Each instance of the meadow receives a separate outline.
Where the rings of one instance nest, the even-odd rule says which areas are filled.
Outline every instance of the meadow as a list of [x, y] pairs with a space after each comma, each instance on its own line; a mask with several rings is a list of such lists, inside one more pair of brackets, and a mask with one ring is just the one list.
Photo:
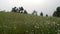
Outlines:
[[49, 17], [43, 16], [45, 17], [41, 16], [37, 16], [28, 14], [23, 14], [10, 12], [0, 12], [0, 34], [59, 34], [60, 32], [60, 18], [56, 17]]

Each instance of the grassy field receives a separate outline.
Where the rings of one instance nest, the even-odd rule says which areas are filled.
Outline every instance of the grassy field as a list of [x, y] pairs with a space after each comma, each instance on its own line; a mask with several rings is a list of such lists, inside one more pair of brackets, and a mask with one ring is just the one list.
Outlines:
[[52, 17], [45, 17], [39, 16], [31, 15], [27, 14], [29, 15], [26, 14], [14, 13], [9, 12], [11, 13], [7, 12], [0, 12], [0, 34], [59, 34], [60, 32], [60, 18]]

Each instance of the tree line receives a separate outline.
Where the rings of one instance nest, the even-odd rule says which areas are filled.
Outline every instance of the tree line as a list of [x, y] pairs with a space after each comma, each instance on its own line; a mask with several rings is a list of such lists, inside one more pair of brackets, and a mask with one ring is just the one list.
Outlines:
[[[22, 7], [16, 8], [18, 7], [13, 7], [11, 11], [11, 12], [15, 12], [20, 13], [28, 14], [28, 12]], [[57, 7], [55, 12], [54, 10], [53, 17], [60, 17], [60, 7], [58, 7]], [[32, 13], [32, 15], [37, 15], [37, 11], [34, 10]], [[43, 12], [42, 13], [41, 11], [40, 16], [43, 16]], [[45, 15], [48, 16], [48, 14]]]
[[18, 13], [22, 13], [27, 14], [27, 11], [22, 7], [16, 8], [18, 7], [13, 7], [11, 11], [14, 12]]
[[60, 17], [60, 7], [58, 7], [57, 7], [55, 12], [54, 10], [53, 16], [56, 17]]
[[[16, 8], [18, 7], [13, 7], [11, 11], [12, 12], [21, 13], [28, 14], [28, 12], [22, 7]], [[37, 11], [34, 10], [32, 13], [32, 15], [37, 15]], [[41, 11], [40, 16], [43, 16], [43, 12], [42, 13]], [[45, 15], [48, 16], [48, 14]]]

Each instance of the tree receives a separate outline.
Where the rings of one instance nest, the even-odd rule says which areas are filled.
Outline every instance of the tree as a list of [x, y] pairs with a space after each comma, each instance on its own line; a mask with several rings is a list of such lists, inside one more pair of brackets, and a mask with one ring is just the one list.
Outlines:
[[12, 8], [12, 12], [17, 12], [17, 8], [16, 10], [17, 7], [13, 7], [15, 8]]
[[27, 14], [27, 12], [28, 11], [24, 10], [24, 14]]
[[12, 7], [12, 12], [14, 12], [23, 13], [23, 12], [27, 14], [27, 13], [26, 9], [25, 11], [23, 7], [18, 7], [20, 8], [15, 7], [13, 9]]
[[20, 13], [19, 12], [19, 9], [17, 7], [16, 12]]
[[21, 10], [19, 6], [19, 14]]
[[32, 14], [35, 15], [37, 15], [37, 11], [34, 10]]
[[53, 16], [57, 16], [56, 12], [57, 13], [58, 12], [54, 11]]
[[60, 7], [57, 7], [56, 11], [54, 11], [53, 16], [58, 17], [60, 17]]
[[48, 14], [46, 14], [46, 17], [48, 17]]
[[43, 16], [43, 13], [41, 11], [40, 15]]
[[59, 13], [60, 11], [60, 7], [57, 7], [57, 9], [56, 9]]
[[23, 13], [24, 8], [22, 7], [20, 7], [21, 14], [22, 13]]

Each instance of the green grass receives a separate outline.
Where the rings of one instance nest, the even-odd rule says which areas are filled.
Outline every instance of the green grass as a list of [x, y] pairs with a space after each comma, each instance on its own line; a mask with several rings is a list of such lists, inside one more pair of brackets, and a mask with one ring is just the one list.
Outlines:
[[58, 34], [59, 31], [60, 33], [60, 18], [54, 17], [45, 17], [32, 15], [27, 14], [29, 15], [25, 14], [15, 13], [9, 12], [11, 13], [7, 12], [0, 12], [0, 34], [33, 34], [35, 31], [35, 34]]

